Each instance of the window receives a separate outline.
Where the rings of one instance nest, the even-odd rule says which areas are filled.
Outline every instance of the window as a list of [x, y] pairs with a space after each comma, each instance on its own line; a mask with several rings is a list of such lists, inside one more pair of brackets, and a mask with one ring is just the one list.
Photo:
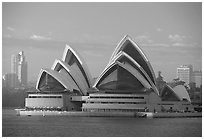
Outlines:
[[45, 72], [43, 72], [43, 73], [40, 80], [39, 85], [39, 89], [43, 91], [57, 91], [66, 89], [64, 87], [64, 86], [53, 77], [47, 73]]
[[118, 65], [114, 65], [108, 72], [107, 71], [103, 77], [102, 77], [97, 86], [98, 89], [103, 90], [142, 90], [144, 87], [137, 78], [130, 73], [125, 69], [121, 67]]
[[29, 98], [62, 98], [62, 96], [29, 96]]

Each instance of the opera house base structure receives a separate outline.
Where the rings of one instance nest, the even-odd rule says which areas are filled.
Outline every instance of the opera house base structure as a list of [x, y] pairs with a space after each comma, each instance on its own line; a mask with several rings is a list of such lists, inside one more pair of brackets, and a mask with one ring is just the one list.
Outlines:
[[148, 59], [141, 49], [127, 34], [119, 43], [115, 49], [107, 65], [103, 71], [94, 82], [92, 77], [85, 62], [79, 54], [74, 49], [67, 45], [66, 46], [61, 60], [56, 60], [51, 68], [52, 69], [41, 69], [36, 86], [37, 92], [28, 92], [28, 98], [25, 99], [25, 109], [21, 110], [17, 110], [18, 114], [23, 115], [55, 115], [88, 116], [129, 116], [140, 117], [147, 116], [147, 117], [178, 116], [182, 117], [186, 115], [191, 115], [199, 116], [195, 112], [188, 94], [184, 86], [180, 85], [176, 86], [173, 88], [167, 85], [159, 92], [156, 86], [156, 81], [153, 69]]

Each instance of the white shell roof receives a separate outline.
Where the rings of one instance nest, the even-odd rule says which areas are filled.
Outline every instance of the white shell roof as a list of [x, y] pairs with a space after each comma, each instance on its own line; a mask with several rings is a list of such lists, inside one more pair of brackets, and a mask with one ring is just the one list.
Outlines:
[[41, 69], [37, 83], [36, 88], [37, 89], [39, 90], [39, 85], [41, 78], [41, 77], [44, 72], [48, 74], [54, 78], [66, 88], [70, 89], [68, 90], [79, 89], [75, 87], [74, 86], [73, 82], [71, 85], [70, 83], [72, 82], [71, 78], [65, 78], [66, 75], [62, 73], [60, 73], [56, 71], [49, 69]]
[[172, 93], [174, 93], [177, 98], [181, 101], [184, 99], [188, 100], [190, 103], [191, 101], [187, 91], [183, 85], [178, 85], [173, 88], [168, 85], [165, 85], [165, 86], [162, 90], [161, 94], [165, 93], [163, 92], [165, 89], [166, 88], [170, 89]]
[[[143, 76], [136, 70], [130, 65], [126, 63], [126, 64], [121, 63], [117, 61], [115, 62], [110, 64], [110, 65], [103, 73], [102, 71], [101, 77], [105, 75], [104, 74], [110, 70], [113, 66], [118, 65], [126, 70], [130, 73], [141, 82], [142, 85], [146, 88], [150, 89], [151, 87], [151, 86]], [[97, 84], [100, 82], [101, 78], [98, 78], [98, 79], [95, 84], [94, 87], [97, 87]]]
[[79, 67], [75, 65], [77, 64], [70, 66], [65, 62], [61, 60], [55, 60], [55, 61], [52, 67], [52, 70], [57, 70], [57, 66], [58, 64], [62, 66], [67, 72], [71, 77], [80, 90], [84, 95], [86, 95], [88, 87], [86, 83], [86, 81], [78, 68]]
[[173, 90], [175, 93], [179, 98], [181, 100], [185, 99], [189, 101], [190, 103], [191, 101], [189, 95], [186, 89], [183, 85], [178, 85], [174, 87]]
[[[133, 64], [139, 68], [139, 69], [144, 75], [148, 81], [151, 85], [153, 90], [159, 95], [159, 92], [155, 85], [150, 78], [143, 68], [129, 55], [125, 52], [121, 51], [118, 53], [116, 53], [118, 54], [114, 56], [113, 59], [112, 58], [109, 64], [108, 64], [102, 73], [113, 63], [119, 60], [120, 58], [125, 57], [129, 59]], [[99, 79], [97, 79], [94, 85], [96, 85], [102, 76], [100, 74]]]
[[93, 80], [91, 75], [88, 69], [88, 67], [83, 59], [80, 55], [81, 54], [76, 53], [78, 52], [76, 51], [71, 47], [68, 45], [66, 45], [62, 58], [62, 61], [66, 62], [65, 60], [68, 58], [70, 58], [69, 53], [68, 53], [70, 49], [71, 52], [76, 58], [79, 62], [83, 69], [85, 73], [84, 78], [88, 80], [88, 81], [87, 83], [90, 88], [92, 85], [92, 80]]
[[[113, 58], [114, 59], [115, 56], [126, 47], [125, 43], [128, 41], [130, 41], [133, 46], [134, 46], [135, 50], [139, 52], [139, 53], [142, 58], [146, 63], [150, 71], [153, 78], [152, 82], [155, 84], [156, 84], [156, 80], [154, 72], [152, 67], [149, 61], [139, 46], [127, 35], [119, 42], [119, 43], [115, 49], [109, 61], [110, 64]], [[140, 66], [142, 66], [141, 64]], [[146, 70], [145, 68], [144, 70]]]
[[[137, 45], [130, 37], [126, 35], [120, 42], [115, 49], [112, 55], [108, 65], [106, 67], [97, 79], [93, 87], [96, 87], [98, 83], [103, 76], [113, 65], [117, 64], [132, 74], [136, 78], [147, 88], [152, 88], [158, 95], [159, 93], [155, 85], [155, 75], [149, 61], [145, 55], [142, 51]], [[88, 89], [88, 88], [92, 87], [92, 82], [93, 80], [86, 64], [82, 57], [72, 48], [68, 45], [67, 44], [63, 53], [62, 60], [55, 60], [55, 61], [51, 69], [53, 70], [43, 69], [41, 70], [38, 79], [36, 87], [38, 90], [39, 83], [43, 72], [46, 72], [60, 82], [65, 88], [70, 90], [71, 89], [77, 86], [78, 89], [85, 95]], [[144, 69], [142, 64], [141, 66], [133, 57], [132, 57], [122, 50], [126, 47], [127, 41], [131, 43], [131, 44], [135, 49], [139, 55], [143, 59], [142, 61], [145, 65], [146, 69]], [[118, 61], [121, 57], [125, 57], [129, 59], [134, 65], [138, 67], [139, 71], [137, 71], [134, 67], [127, 63], [121, 63]], [[60, 64], [64, 68], [63, 72], [58, 71], [57, 69]], [[145, 70], [148, 69], [148, 74]]]

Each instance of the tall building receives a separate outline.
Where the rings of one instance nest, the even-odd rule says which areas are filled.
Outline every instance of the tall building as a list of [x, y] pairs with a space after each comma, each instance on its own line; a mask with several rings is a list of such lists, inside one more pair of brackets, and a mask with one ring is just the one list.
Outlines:
[[18, 71], [17, 68], [18, 70], [17, 66], [18, 68], [17, 63], [17, 56], [13, 54], [11, 57], [11, 73], [16, 73], [16, 75]]
[[202, 83], [202, 74], [201, 70], [197, 71], [193, 71], [193, 82], [196, 83], [196, 87], [200, 87]]
[[192, 65], [182, 65], [178, 68], [177, 69], [177, 76], [180, 80], [185, 82], [185, 84], [189, 85], [189, 83], [190, 83], [193, 81], [192, 78], [193, 69]]
[[11, 73], [13, 73], [17, 74], [17, 76], [21, 86], [26, 86], [27, 82], [27, 62], [25, 60], [24, 52], [22, 51], [17, 54], [19, 55], [12, 55], [11, 58]]
[[22, 50], [20, 53], [19, 51], [18, 58], [18, 78], [22, 86], [23, 84], [23, 86], [27, 85], [27, 61], [26, 63], [24, 53]]

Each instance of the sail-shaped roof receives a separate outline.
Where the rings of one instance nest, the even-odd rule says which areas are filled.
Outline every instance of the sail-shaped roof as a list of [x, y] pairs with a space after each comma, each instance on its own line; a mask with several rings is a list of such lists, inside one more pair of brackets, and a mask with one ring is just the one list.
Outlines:
[[71, 65], [76, 64], [78, 67], [83, 76], [83, 78], [85, 78], [87, 85], [90, 88], [92, 85], [92, 78], [87, 66], [85, 62], [81, 56], [72, 48], [68, 45], [66, 45], [62, 58], [62, 62], [63, 61], [69, 65], [69, 66], [73, 66]]
[[100, 90], [125, 90], [127, 91], [134, 90], [136, 91], [144, 89], [150, 89], [151, 87], [151, 86], [145, 78], [136, 70], [129, 64], [127, 63], [121, 63], [117, 61], [113, 63], [102, 73], [101, 77], [96, 83], [94, 87], [98, 88]]
[[[150, 85], [151, 83], [152, 88], [154, 91], [155, 92], [159, 95], [159, 91], [157, 89], [155, 85], [144, 70], [134, 59], [125, 52], [121, 51], [110, 61], [113, 63], [117, 61], [121, 62], [122, 63], [128, 63], [145, 78], [149, 83]], [[101, 74], [97, 80], [96, 79], [95, 85], [96, 85], [98, 81], [99, 81], [102, 76]], [[106, 70], [110, 65], [112, 63], [109, 63], [104, 70], [105, 72]]]
[[44, 85], [45, 86], [47, 82], [46, 81], [47, 78], [44, 78], [48, 75], [54, 79], [52, 80], [57, 80], [54, 82], [58, 83], [63, 86], [64, 89], [72, 90], [74, 89], [79, 91], [82, 95], [86, 95], [88, 88], [92, 87], [92, 78], [87, 66], [86, 65], [86, 64], [79, 54], [72, 48], [68, 45], [66, 45], [62, 58], [62, 60], [55, 60], [55, 61], [51, 69], [51, 70], [46, 69], [42, 69], [39, 75], [38, 80], [36, 87], [36, 89], [41, 90], [41, 88], [40, 87]]
[[62, 71], [60, 74], [59, 72], [49, 69], [41, 69], [37, 83], [36, 88], [37, 89], [41, 91], [58, 91], [62, 90], [61, 91], [65, 89], [73, 90], [74, 89], [79, 90], [79, 89], [73, 82], [73, 81], [70, 76], [67, 76], [65, 72]]
[[154, 71], [153, 73], [153, 69], [149, 61], [139, 46], [127, 35], [120, 41], [120, 42], [115, 49], [110, 59], [109, 63], [111, 63], [111, 62], [114, 58], [120, 51], [124, 51], [125, 52], [135, 60], [145, 71], [155, 85], [156, 85], [155, 76]]
[[187, 91], [183, 85], [178, 85], [173, 88], [168, 85], [165, 85], [161, 92], [161, 97], [163, 101], [181, 101], [185, 100], [191, 102], [189, 95]]
[[[114, 89], [114, 85], [116, 90], [121, 88], [128, 90], [128, 88], [133, 90], [144, 89], [144, 88], [149, 89], [153, 89], [158, 95], [158, 91], [155, 85], [155, 76], [152, 68], [147, 58], [140, 48], [137, 45], [129, 36], [125, 36], [118, 45], [112, 55], [109, 63], [104, 70], [97, 79], [93, 87], [100, 89], [105, 89], [106, 86], [109, 89]], [[58, 82], [65, 88], [69, 90], [76, 89], [80, 91], [82, 95], [86, 95], [88, 89], [92, 87], [92, 80], [93, 80], [86, 64], [82, 57], [72, 48], [68, 45], [66, 45], [62, 58], [62, 60], [56, 60], [51, 69], [53, 70], [42, 70], [39, 76], [38, 81], [36, 88], [40, 91], [40, 85], [43, 85], [43, 80], [46, 80], [45, 75], [49, 75]]]
[[161, 94], [161, 97], [162, 101], [180, 101], [180, 99], [176, 94], [172, 88], [168, 85], [165, 85], [162, 90], [160, 96]]
[[[51, 69], [56, 71], [60, 73], [63, 70], [65, 70], [69, 77], [70, 76], [74, 82], [78, 87], [83, 94], [84, 95], [86, 95], [88, 87], [86, 83], [86, 81], [83, 77], [83, 76], [78, 67], [79, 66], [73, 66], [77, 64], [72, 64], [74, 65], [70, 66], [65, 62], [61, 60], [55, 60], [55, 61]], [[65, 76], [64, 78], [66, 78]]]
[[190, 96], [189, 95], [186, 89], [183, 85], [178, 85], [173, 88], [173, 89], [175, 93], [179, 98], [181, 100], [186, 100], [190, 102], [191, 102]]

